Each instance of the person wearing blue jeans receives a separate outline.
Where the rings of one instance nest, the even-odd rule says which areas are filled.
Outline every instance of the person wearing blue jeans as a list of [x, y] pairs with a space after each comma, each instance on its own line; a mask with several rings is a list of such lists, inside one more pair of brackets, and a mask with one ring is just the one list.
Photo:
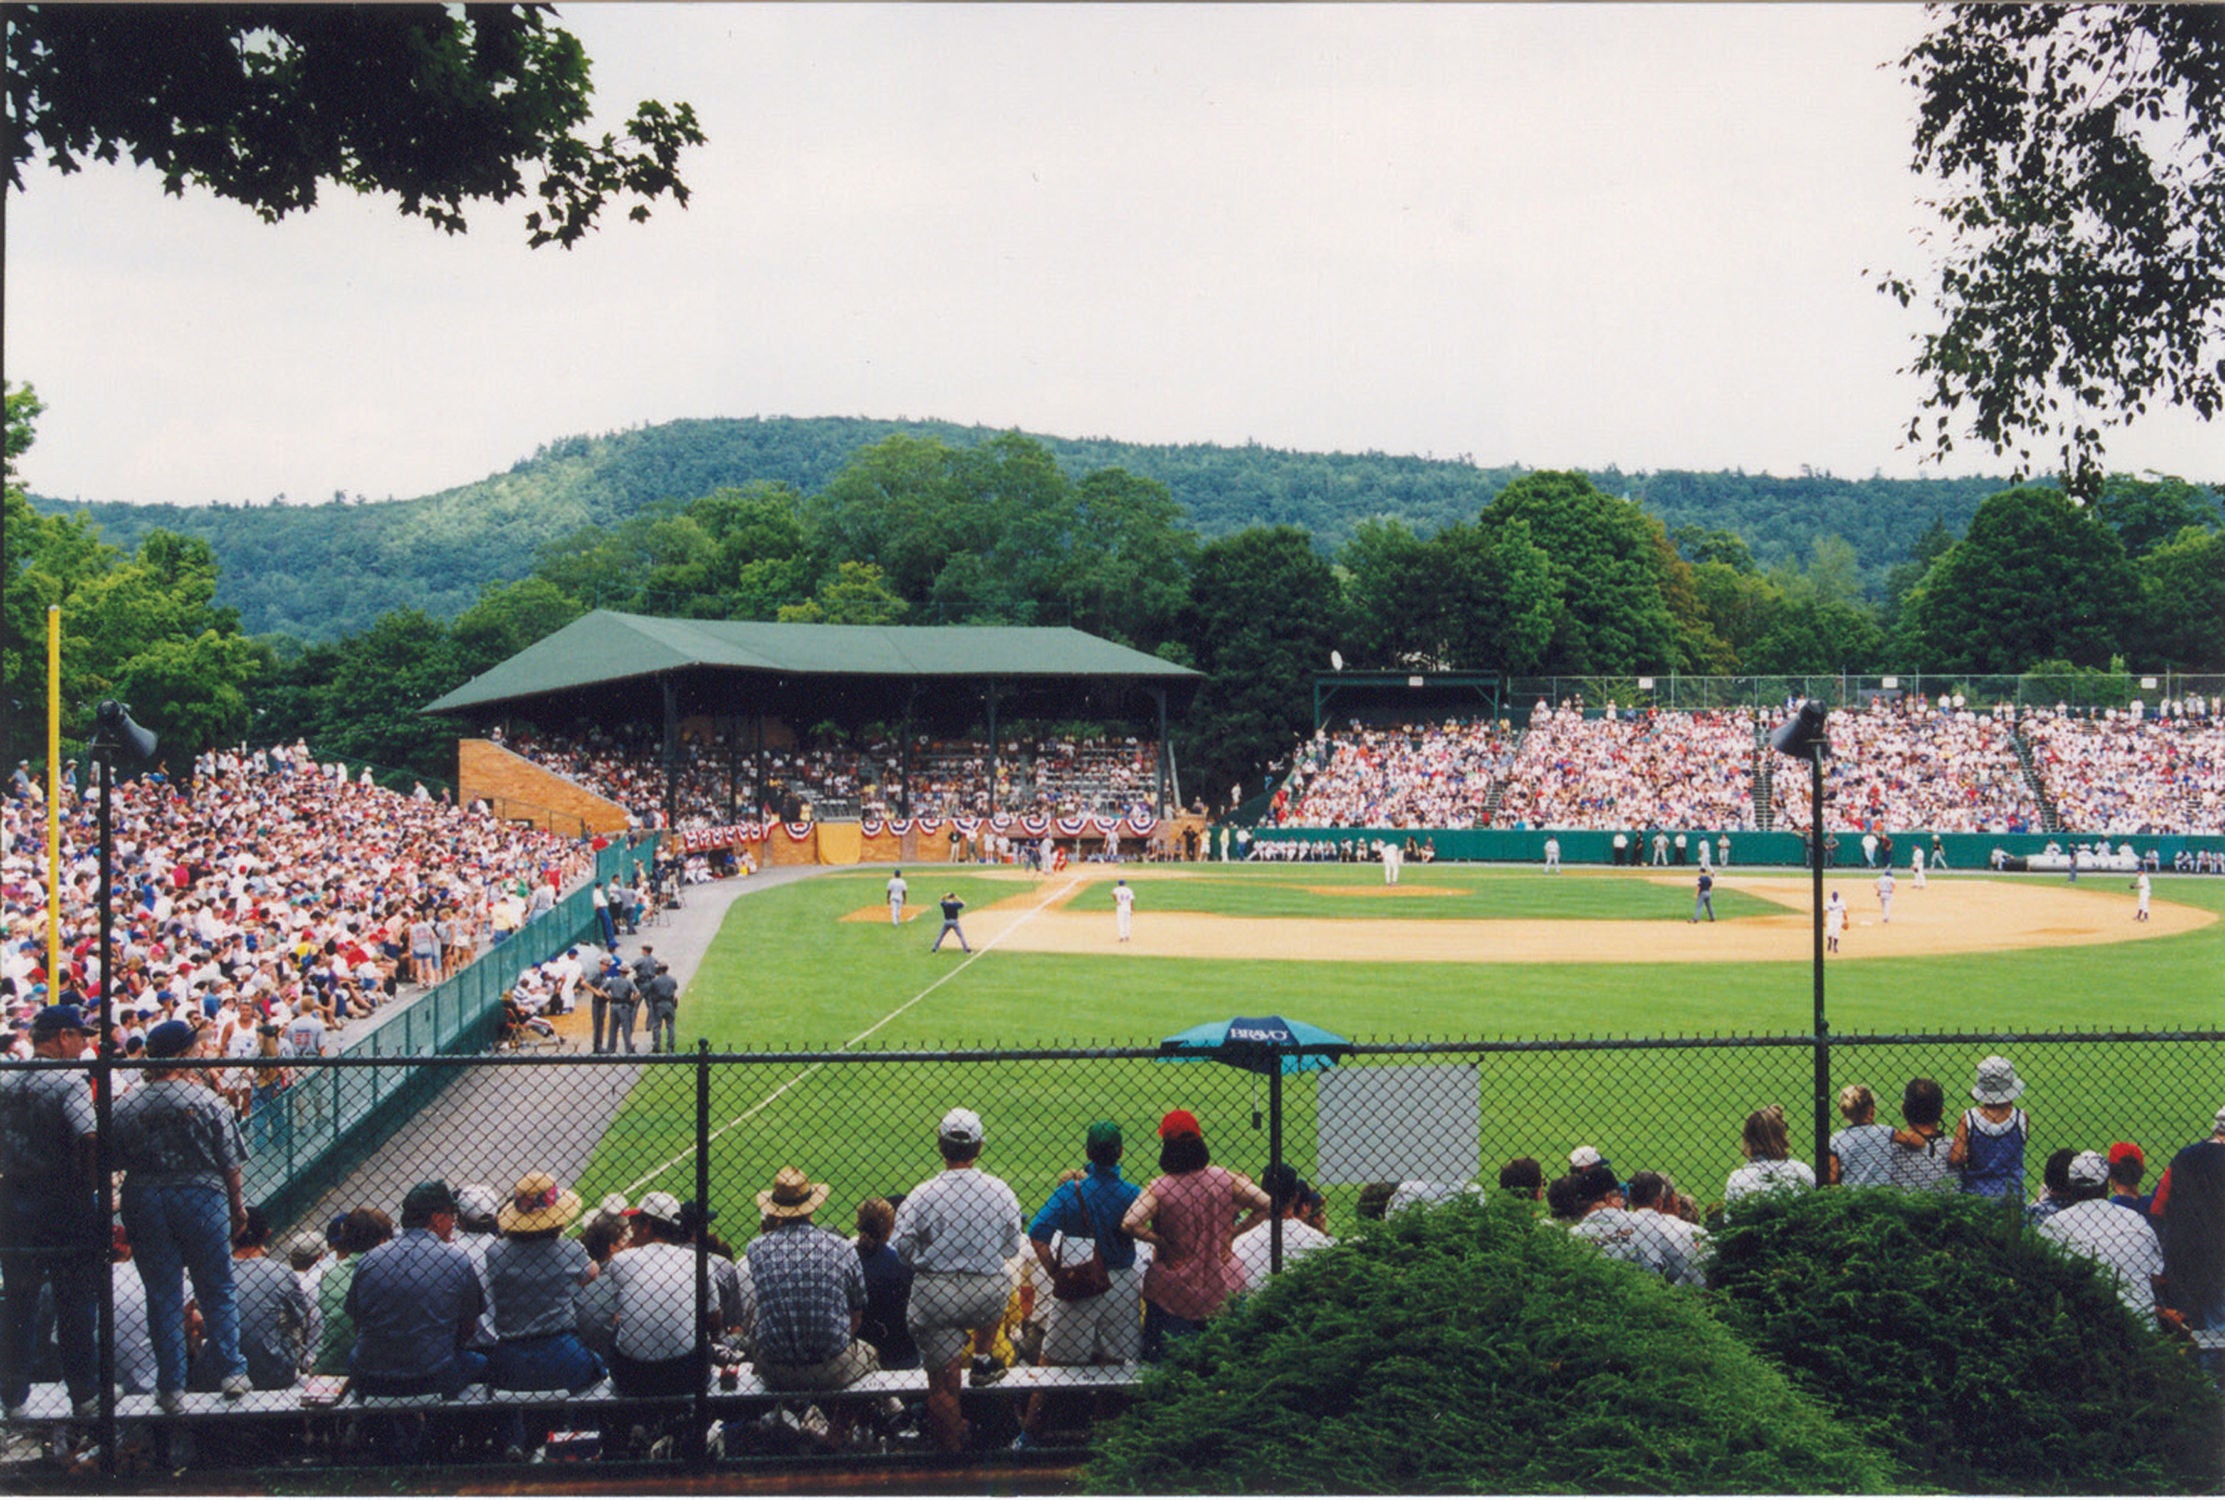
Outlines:
[[247, 1224], [240, 1174], [246, 1155], [232, 1108], [202, 1081], [191, 1061], [200, 1051], [200, 1034], [187, 1022], [172, 1020], [150, 1029], [145, 1042], [146, 1057], [159, 1064], [113, 1106], [114, 1162], [126, 1172], [120, 1207], [148, 1304], [149, 1330], [156, 1358], [158, 1407], [167, 1412], [180, 1411], [188, 1372], [181, 1273], [190, 1277], [223, 1396], [237, 1400], [252, 1388], [240, 1348], [231, 1248], [233, 1236]]
[[[5, 1291], [4, 1317], [0, 1317], [0, 1399], [10, 1420], [19, 1420], [28, 1401], [37, 1339], [37, 1315], [41, 1285], [52, 1282], [62, 1376], [78, 1415], [91, 1415], [98, 1402], [97, 1319], [107, 1261], [107, 1232], [93, 1170], [96, 1118], [83, 1071], [51, 1067], [0, 1074], [0, 1285]], [[56, 1005], [38, 1011], [29, 1026], [35, 1060], [58, 1064], [81, 1057], [89, 1025], [75, 1005]]]

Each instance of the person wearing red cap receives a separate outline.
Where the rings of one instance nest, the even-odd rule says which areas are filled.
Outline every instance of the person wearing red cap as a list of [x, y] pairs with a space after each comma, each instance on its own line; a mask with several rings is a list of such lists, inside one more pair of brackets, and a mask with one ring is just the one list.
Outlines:
[[2111, 1145], [2107, 1154], [2110, 1192], [2108, 1202], [2141, 1214], [2144, 1221], [2148, 1215], [2153, 1195], [2139, 1192], [2145, 1169], [2144, 1154], [2136, 1143], [2118, 1142]]
[[1127, 1210], [1120, 1227], [1130, 1237], [1153, 1246], [1156, 1252], [1143, 1284], [1145, 1303], [1143, 1358], [1150, 1363], [1162, 1357], [1167, 1341], [1196, 1332], [1243, 1286], [1243, 1271], [1232, 1250], [1233, 1239], [1262, 1222], [1272, 1207], [1268, 1195], [1247, 1178], [1212, 1164], [1195, 1115], [1186, 1110], [1173, 1110], [1161, 1119], [1160, 1173]]

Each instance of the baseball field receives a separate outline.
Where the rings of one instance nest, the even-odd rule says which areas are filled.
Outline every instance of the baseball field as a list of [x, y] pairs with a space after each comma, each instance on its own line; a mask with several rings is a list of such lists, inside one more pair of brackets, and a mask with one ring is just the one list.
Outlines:
[[[1138, 1047], [1211, 1019], [1278, 1013], [1363, 1042], [1560, 1043], [1356, 1058], [1342, 1067], [1463, 1066], [1477, 1069], [1481, 1107], [1473, 1158], [1487, 1181], [1509, 1156], [1535, 1155], [1553, 1171], [1575, 1144], [1597, 1144], [1621, 1170], [1664, 1169], [1705, 1204], [1739, 1163], [1739, 1124], [1751, 1108], [1780, 1102], [1793, 1122], [1794, 1155], [1812, 1157], [1813, 1049], [1757, 1041], [1809, 1032], [1812, 1002], [1808, 877], [1787, 869], [1720, 872], [1712, 922], [1692, 923], [1694, 872], [1408, 865], [1394, 888], [1375, 865], [1095, 866], [1050, 877], [979, 867], [913, 869], [905, 922], [890, 923], [883, 867], [830, 873], [738, 900], [683, 1001], [681, 1034], [725, 1054], [822, 1051], [827, 1059], [720, 1061], [700, 1102], [693, 1067], [651, 1067], [632, 1084], [581, 1185], [590, 1192], [694, 1191], [696, 1129], [708, 1128], [712, 1197], [749, 1237], [748, 1195], [788, 1161], [835, 1185], [832, 1224], [862, 1197], [904, 1190], [934, 1171], [933, 1125], [951, 1104], [976, 1108], [988, 1124], [986, 1167], [1008, 1178], [1031, 1208], [1078, 1155], [1089, 1122], [1112, 1117], [1129, 1131], [1131, 1176], [1151, 1175], [1158, 1115], [1179, 1105], [1199, 1114], [1217, 1161], [1255, 1174], [1268, 1160], [1265, 1081], [1224, 1065], [1102, 1057], [981, 1059], [969, 1051]], [[1886, 923], [1871, 875], [1841, 871], [1829, 883], [1848, 903], [1847, 933], [1826, 971], [1831, 1032], [1904, 1038], [1833, 1048], [1831, 1084], [1869, 1083], [1889, 1124], [1908, 1077], [1937, 1077], [1958, 1109], [1981, 1054], [2007, 1052], [2027, 1083], [2032, 1185], [2049, 1150], [2135, 1140], [2162, 1157], [2202, 1132], [2225, 1093], [2225, 1044], [2087, 1036], [2071, 1042], [1981, 1045], [1929, 1035], [2214, 1030], [2225, 1024], [2225, 880], [2157, 876], [2151, 920], [2137, 923], [2129, 876], [1935, 875], [1922, 890], [1902, 876]], [[1304, 1172], [1316, 1163], [1315, 1073], [1284, 1082], [1285, 1154]], [[967, 903], [962, 925], [973, 950], [929, 952], [946, 890]], [[1135, 889], [1133, 940], [1115, 939], [1114, 880]], [[1599, 1047], [1599, 1040], [1704, 1038], [1733, 1046]], [[1326, 1184], [1335, 1220], [1349, 1218], [1357, 1184]]]

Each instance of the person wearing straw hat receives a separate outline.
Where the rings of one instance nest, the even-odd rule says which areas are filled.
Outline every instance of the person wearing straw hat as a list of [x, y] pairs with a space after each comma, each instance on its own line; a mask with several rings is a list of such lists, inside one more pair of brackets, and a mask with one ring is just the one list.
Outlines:
[[2029, 1116], [2013, 1104], [2026, 1088], [2008, 1058], [1988, 1055], [1977, 1065], [1975, 1083], [1970, 1092], [1979, 1107], [1965, 1110], [1959, 1118], [1949, 1158], [1950, 1164], [1962, 1172], [1963, 1192], [1994, 1197], [2023, 1196], [2024, 1148], [2030, 1136]]
[[[831, 1191], [794, 1166], [782, 1166], [769, 1189], [755, 1194], [763, 1231], [747, 1249], [748, 1284], [755, 1301], [754, 1361], [764, 1385], [773, 1390], [824, 1391], [842, 1389], [879, 1367], [876, 1351], [857, 1337], [868, 1297], [859, 1257], [847, 1240], [812, 1223], [812, 1217]], [[830, 1414], [830, 1441], [838, 1446], [848, 1424], [846, 1415]]]
[[494, 1217], [504, 1236], [487, 1246], [487, 1286], [494, 1302], [494, 1349], [487, 1359], [487, 1383], [509, 1391], [582, 1391], [603, 1377], [603, 1364], [578, 1338], [578, 1289], [596, 1278], [596, 1265], [580, 1242], [562, 1237], [566, 1226], [578, 1217], [578, 1195], [545, 1172], [520, 1176]]
[[[562, 1231], [581, 1214], [581, 1198], [544, 1171], [533, 1171], [518, 1180], [495, 1216], [503, 1235], [488, 1248], [486, 1271], [498, 1341], [489, 1354], [486, 1382], [496, 1389], [584, 1391], [603, 1378], [604, 1362], [583, 1343], [578, 1334], [578, 1294], [599, 1270], [579, 1240], [563, 1237]], [[514, 1410], [505, 1417], [505, 1448], [512, 1458], [523, 1458], [527, 1444], [523, 1414]]]

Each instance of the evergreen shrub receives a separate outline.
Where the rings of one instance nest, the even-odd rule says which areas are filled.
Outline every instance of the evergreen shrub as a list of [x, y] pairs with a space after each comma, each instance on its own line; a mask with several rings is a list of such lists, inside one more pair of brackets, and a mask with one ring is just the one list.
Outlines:
[[2024, 1226], [2019, 1205], [1974, 1197], [1873, 1190], [1774, 1195], [1741, 1201], [1716, 1239], [1709, 1294], [1723, 1320], [1902, 1464], [1913, 1484], [1967, 1492], [2110, 1493], [2213, 1490], [2219, 1485], [2225, 1430], [2218, 1391], [2195, 1366], [2123, 1305], [2106, 1273], [2042, 1240]]
[[1140, 1385], [1137, 1403], [1105, 1432], [1085, 1479], [1094, 1491], [1216, 1493], [1430, 1492], [1801, 1493], [1876, 1490], [1890, 1481], [1889, 1463], [1709, 1316], [1702, 1300], [1533, 1222], [1525, 1204], [1463, 1200], [1410, 1212], [1349, 1242], [1314, 1253], [1186, 1343]]

